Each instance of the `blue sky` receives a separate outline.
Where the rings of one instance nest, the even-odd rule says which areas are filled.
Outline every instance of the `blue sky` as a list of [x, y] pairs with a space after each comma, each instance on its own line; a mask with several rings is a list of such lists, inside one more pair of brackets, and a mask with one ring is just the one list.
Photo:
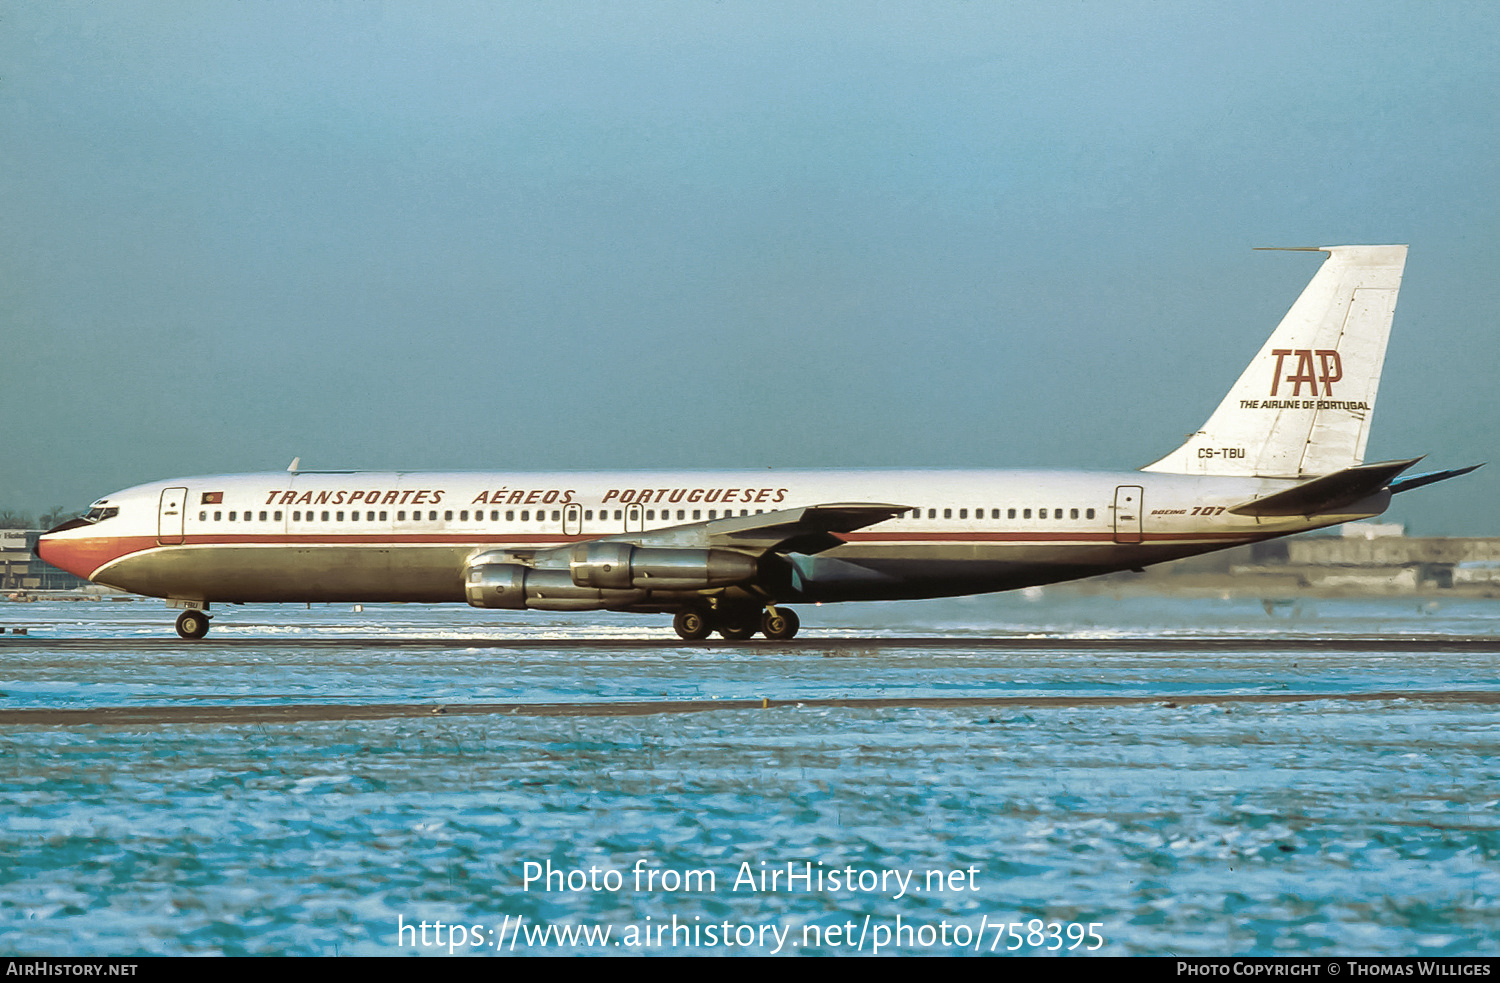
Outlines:
[[[1500, 6], [1481, 3], [332, 3], [0, 3], [0, 508], [77, 507], [130, 483], [180, 475], [283, 468], [297, 454], [307, 468], [473, 468], [1024, 466], [1134, 468], [1158, 458], [1205, 419], [1317, 267], [1318, 255], [1251, 252], [1251, 246], [1399, 242], [1412, 245], [1368, 453], [1371, 460], [1428, 454], [1434, 468], [1496, 458], [1497, 274], [1500, 270]], [[1401, 497], [1392, 513], [1419, 534], [1499, 535], [1500, 461], [1476, 475]]]

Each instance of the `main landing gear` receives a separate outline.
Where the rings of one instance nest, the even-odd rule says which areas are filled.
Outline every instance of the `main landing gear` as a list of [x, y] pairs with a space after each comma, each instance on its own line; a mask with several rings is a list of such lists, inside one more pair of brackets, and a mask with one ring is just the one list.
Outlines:
[[679, 611], [674, 617], [673, 628], [683, 640], [703, 640], [716, 631], [726, 640], [747, 640], [760, 633], [770, 640], [788, 640], [794, 638], [800, 627], [800, 620], [795, 612], [788, 608], [769, 607], [763, 612], [750, 608], [734, 608], [717, 611], [690, 609]]
[[201, 639], [208, 633], [210, 625], [208, 614], [200, 610], [185, 610], [178, 617], [176, 623], [176, 630], [183, 639]]

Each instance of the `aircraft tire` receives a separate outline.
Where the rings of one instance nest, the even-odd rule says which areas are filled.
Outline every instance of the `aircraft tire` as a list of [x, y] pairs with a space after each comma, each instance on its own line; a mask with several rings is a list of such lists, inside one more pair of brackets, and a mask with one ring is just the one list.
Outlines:
[[752, 610], [728, 610], [720, 613], [718, 620], [718, 633], [727, 640], [739, 641], [748, 640], [760, 631], [760, 621], [757, 613]]
[[674, 629], [681, 639], [694, 641], [705, 639], [713, 632], [713, 625], [702, 611], [689, 609], [676, 612], [673, 622]]
[[209, 630], [209, 617], [201, 611], [188, 610], [179, 615], [176, 622], [176, 631], [183, 639], [200, 639], [206, 636]]
[[800, 627], [800, 619], [794, 610], [783, 608], [765, 611], [761, 620], [761, 632], [768, 640], [789, 640], [795, 637]]

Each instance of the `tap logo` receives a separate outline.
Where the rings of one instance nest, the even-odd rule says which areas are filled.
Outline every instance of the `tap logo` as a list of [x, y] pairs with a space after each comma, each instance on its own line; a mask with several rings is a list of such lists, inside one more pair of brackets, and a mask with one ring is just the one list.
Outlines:
[[[1305, 383], [1309, 388], [1311, 396], [1333, 396], [1332, 384], [1342, 379], [1342, 367], [1339, 352], [1331, 349], [1273, 349], [1272, 354], [1277, 358], [1270, 389], [1270, 397], [1276, 397], [1281, 383], [1293, 383], [1292, 397], [1302, 395], [1302, 387]], [[1290, 356], [1296, 356], [1295, 369], [1283, 377], [1283, 370]], [[1319, 384], [1323, 387], [1320, 394]]]

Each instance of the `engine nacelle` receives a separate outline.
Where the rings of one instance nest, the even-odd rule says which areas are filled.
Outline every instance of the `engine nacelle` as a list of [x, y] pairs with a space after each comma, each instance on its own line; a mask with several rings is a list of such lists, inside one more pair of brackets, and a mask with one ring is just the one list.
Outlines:
[[638, 589], [612, 590], [581, 586], [574, 583], [569, 571], [560, 569], [535, 569], [512, 563], [481, 563], [469, 567], [466, 576], [465, 592], [468, 603], [475, 607], [520, 610], [582, 611], [621, 607], [643, 600], [647, 591]]
[[697, 590], [743, 583], [756, 577], [758, 566], [755, 557], [729, 550], [637, 547], [625, 542], [596, 542], [578, 543], [571, 551], [569, 573], [574, 585], [602, 589]]

